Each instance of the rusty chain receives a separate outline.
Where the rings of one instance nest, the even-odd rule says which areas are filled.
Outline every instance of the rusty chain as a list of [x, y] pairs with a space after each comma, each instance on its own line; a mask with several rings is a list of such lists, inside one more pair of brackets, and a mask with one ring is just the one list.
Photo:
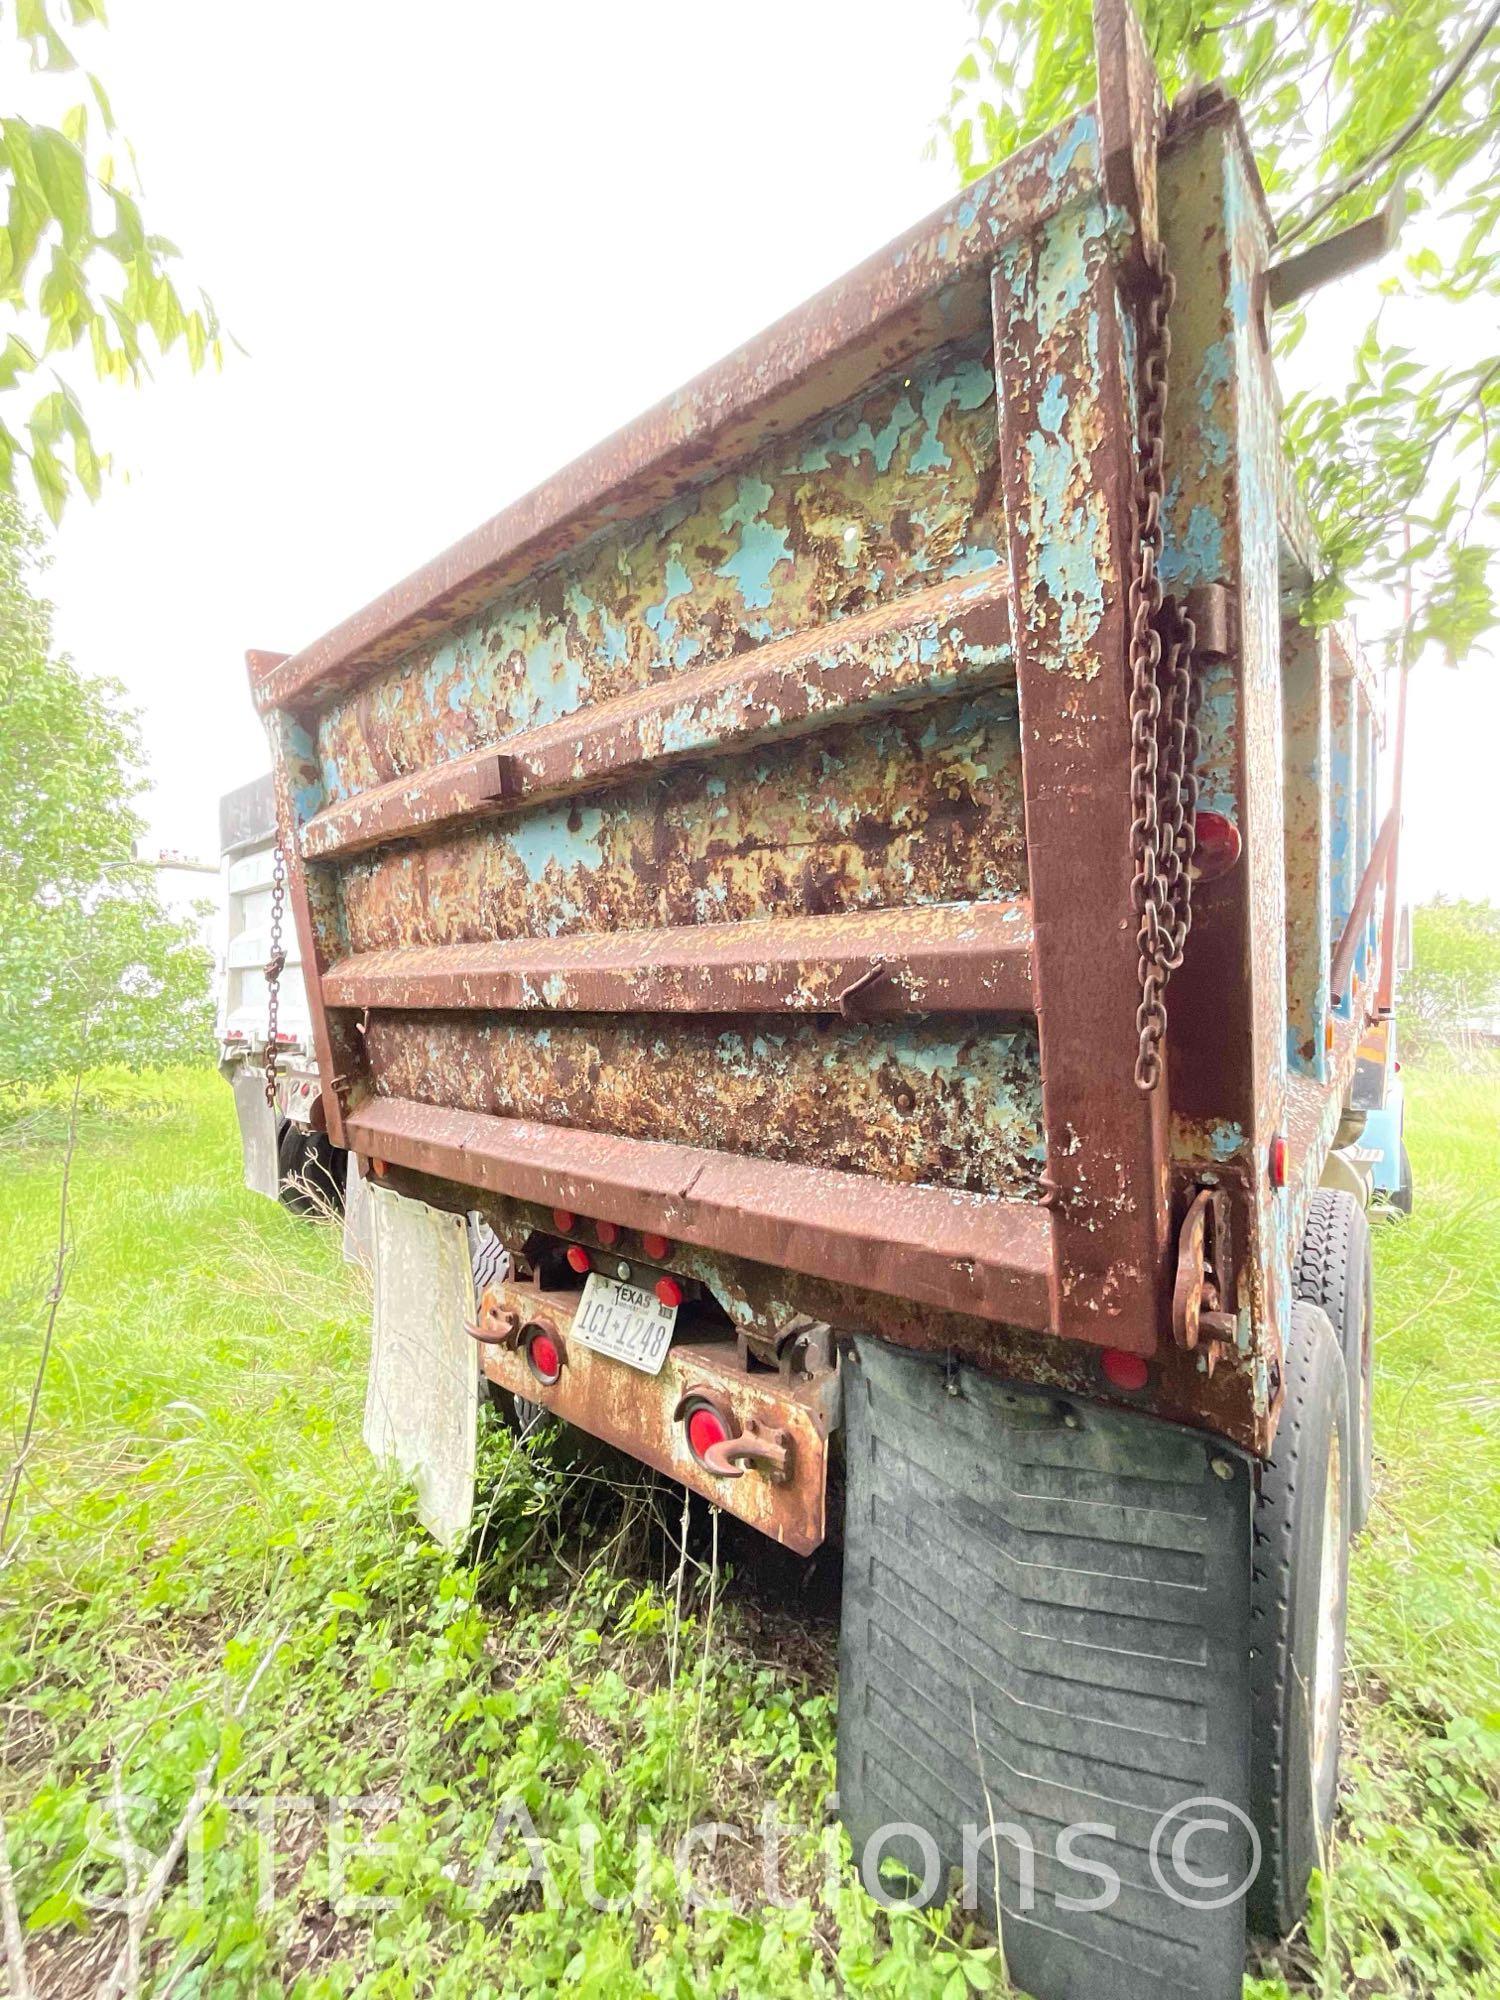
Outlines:
[[1136, 1016], [1138, 1043], [1134, 1074], [1137, 1087], [1147, 1093], [1158, 1087], [1162, 1072], [1161, 1049], [1167, 1022], [1164, 994], [1170, 975], [1181, 963], [1191, 923], [1192, 866], [1196, 849], [1198, 687], [1192, 664], [1197, 633], [1183, 606], [1163, 593], [1158, 567], [1163, 547], [1164, 431], [1171, 346], [1169, 316], [1177, 288], [1159, 244], [1148, 257], [1152, 280], [1140, 331], [1140, 410], [1136, 488], [1138, 559], [1129, 594], [1132, 909], [1136, 917], [1141, 997]]
[[277, 1039], [279, 1016], [279, 985], [286, 958], [282, 937], [287, 871], [286, 857], [289, 821], [285, 809], [284, 780], [278, 763], [275, 782], [276, 796], [276, 841], [273, 864], [268, 958], [264, 971], [267, 987], [267, 1027], [264, 1054], [265, 1096], [268, 1107], [275, 1111], [277, 1094]]

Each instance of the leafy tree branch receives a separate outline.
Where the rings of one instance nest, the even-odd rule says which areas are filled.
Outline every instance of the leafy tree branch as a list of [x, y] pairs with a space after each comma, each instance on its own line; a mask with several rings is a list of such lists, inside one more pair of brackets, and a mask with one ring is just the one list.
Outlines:
[[[1356, 589], [1414, 583], [1413, 650], [1433, 641], [1454, 662], [1491, 635], [1498, 621], [1494, 552], [1500, 478], [1500, 106], [1500, 0], [1257, 0], [1143, 0], [1146, 29], [1169, 95], [1198, 80], [1218, 79], [1240, 100], [1267, 192], [1281, 216], [1283, 243], [1331, 231], [1370, 213], [1401, 180], [1408, 217], [1401, 265], [1383, 281], [1383, 307], [1352, 344], [1347, 381], [1296, 396], [1287, 410], [1287, 437], [1320, 537], [1324, 562], [1305, 614], [1316, 621], [1338, 615]], [[1089, 0], [973, 0], [975, 32], [962, 58], [941, 127], [961, 174], [971, 179], [1073, 110], [1094, 90]], [[1399, 303], [1407, 320], [1433, 331], [1431, 343], [1400, 345], [1389, 328], [1387, 307]], [[1283, 353], [1305, 334], [1306, 315], [1293, 311], [1277, 321]]]
[[151, 357], [182, 349], [192, 370], [223, 359], [218, 317], [207, 295], [184, 298], [171, 274], [179, 253], [167, 238], [150, 232], [143, 218], [133, 152], [117, 130], [108, 95], [98, 77], [79, 66], [66, 32], [104, 22], [103, 0], [0, 0], [0, 35], [8, 22], [42, 92], [55, 80], [77, 77], [79, 90], [56, 124], [30, 121], [7, 103], [0, 107], [0, 193], [5, 203], [0, 238], [0, 323], [11, 321], [0, 342], [0, 492], [15, 492], [19, 465], [27, 464], [37, 496], [55, 523], [74, 485], [96, 497], [103, 464], [77, 391], [58, 363], [82, 355], [99, 382], [138, 383], [150, 374]]

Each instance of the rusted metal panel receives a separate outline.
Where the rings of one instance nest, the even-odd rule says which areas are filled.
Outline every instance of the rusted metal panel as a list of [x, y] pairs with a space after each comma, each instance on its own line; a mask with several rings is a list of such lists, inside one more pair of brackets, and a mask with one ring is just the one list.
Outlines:
[[[721, 733], [744, 691], [770, 703], [761, 726], [777, 726], [775, 682], [802, 640], [808, 681], [860, 679], [861, 629], [854, 627], [852, 670], [837, 660], [843, 623], [863, 613], [897, 609], [903, 597], [998, 569], [997, 523], [989, 514], [996, 444], [993, 381], [985, 346], [970, 342], [913, 364], [703, 485], [683, 492], [642, 520], [616, 526], [567, 562], [532, 576], [443, 639], [422, 646], [319, 716], [316, 736], [329, 803], [497, 744], [508, 753], [551, 752], [550, 777], [566, 789], [572, 729], [586, 727], [593, 746], [580, 752], [587, 777], [623, 703], [644, 696], [667, 718], [666, 754]], [[876, 693], [892, 667], [866, 629], [864, 651]], [[981, 617], [982, 671], [1003, 631]], [[710, 674], [706, 709], [694, 697], [692, 675]], [[710, 670], [728, 663], [735, 669], [716, 687]], [[906, 683], [920, 682], [920, 643]], [[532, 734], [562, 724], [539, 746]], [[682, 707], [669, 698], [680, 681]], [[904, 648], [895, 634], [896, 671]]]
[[[352, 796], [318, 814], [302, 831], [302, 853], [312, 860], [356, 852], [399, 836], [433, 829], [484, 811], [497, 812], [560, 797], [576, 797], [712, 754], [742, 754], [775, 740], [803, 735], [889, 707], [929, 705], [941, 695], [979, 688], [1009, 669], [1009, 628], [1002, 573], [996, 579], [950, 583], [864, 614], [858, 614], [611, 698], [582, 700], [557, 721], [504, 736], [504, 750], [483, 749]], [[474, 700], [472, 672], [458, 708], [466, 733], [484, 732], [486, 703]], [[440, 682], [437, 693], [446, 709], [453, 699]], [[689, 606], [695, 601], [686, 582], [681, 593]]]
[[1127, 589], [1135, 545], [1134, 454], [1122, 313], [1106, 209], [1084, 204], [1000, 255], [994, 291], [1013, 631], [1020, 701], [1035, 966], [1060, 1332], [1150, 1355], [1164, 1324], [1169, 1248], [1164, 1106], [1134, 1086], [1139, 973], [1131, 905], [1130, 725], [1126, 695]]
[[361, 1153], [426, 1173], [680, 1239], [781, 1266], [904, 1294], [913, 1300], [1042, 1330], [1051, 1325], [1051, 1218], [1037, 1204], [774, 1162], [708, 1150], [470, 1113], [405, 1100], [369, 1099], [350, 1117], [348, 1142]]
[[349, 957], [330, 967], [324, 979], [325, 1001], [334, 1008], [743, 1013], [782, 1011], [869, 1019], [991, 1011], [1028, 1014], [1033, 1006], [1030, 903], [1016, 899], [574, 936], [400, 949]]
[[1037, 1194], [1043, 1153], [1035, 1031], [1030, 1023], [1007, 1030], [974, 1016], [901, 1025], [749, 1016], [664, 1019], [646, 1026], [638, 1016], [567, 1014], [541, 1029], [525, 1014], [372, 1013], [365, 1031], [367, 1056], [382, 1093], [467, 1110], [802, 1164], [974, 1192], [1019, 1196]]
[[588, 800], [548, 806], [350, 859], [340, 876], [345, 949], [359, 952], [529, 936], [563, 936], [986, 899], [1014, 900], [1027, 889], [1015, 691], [997, 687], [923, 711], [881, 714], [858, 726], [765, 748], [721, 771], [708, 762], [685, 765]]
[[1287, 1058], [1290, 1069], [1321, 1082], [1326, 1081], [1329, 1007], [1330, 740], [1328, 643], [1326, 634], [1290, 620], [1282, 628], [1284, 728], [1287, 1027]]
[[547, 567], [606, 527], [637, 519], [721, 465], [741, 461], [765, 441], [837, 406], [875, 380], [946, 344], [987, 330], [988, 270], [997, 246], [1092, 191], [1099, 175], [1098, 120], [1091, 105], [1016, 154], [845, 277], [463, 540], [284, 664], [255, 671], [252, 682], [260, 709], [312, 710], [496, 600], [519, 576]]

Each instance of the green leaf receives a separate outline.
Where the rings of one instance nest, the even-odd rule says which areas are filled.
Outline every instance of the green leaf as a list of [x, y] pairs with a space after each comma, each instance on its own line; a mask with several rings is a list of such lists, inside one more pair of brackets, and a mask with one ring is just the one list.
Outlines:
[[60, 132], [48, 127], [31, 127], [31, 153], [38, 181], [51, 213], [61, 227], [64, 245], [71, 250], [80, 246], [91, 225], [86, 165], [78, 148]]
[[37, 366], [37, 358], [30, 348], [15, 335], [11, 334], [6, 337], [5, 347], [0, 350], [0, 389], [7, 389], [14, 386], [20, 375], [30, 372]]
[[34, 439], [30, 454], [34, 482], [43, 507], [54, 527], [60, 520], [67, 495], [67, 479], [62, 467], [49, 445]]

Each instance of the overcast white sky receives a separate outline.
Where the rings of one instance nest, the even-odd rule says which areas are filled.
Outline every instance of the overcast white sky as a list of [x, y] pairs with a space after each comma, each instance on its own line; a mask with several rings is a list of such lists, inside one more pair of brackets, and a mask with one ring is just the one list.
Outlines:
[[[295, 649], [938, 204], [953, 185], [946, 160], [921, 157], [967, 32], [963, 0], [760, 0], [748, 11], [666, 0], [548, 7], [467, 0], [396, 6], [385, 0], [113, 0], [111, 31], [82, 41], [141, 157], [150, 225], [172, 236], [244, 348], [217, 378], [168, 369], [142, 394], [94, 392], [95, 430], [120, 470], [98, 505], [69, 508], [49, 579], [61, 643], [87, 669], [117, 675], [143, 713], [155, 787], [147, 810], [160, 843], [213, 856], [218, 796], [269, 761], [244, 685], [244, 648]], [[1492, 747], [1500, 740], [1500, 664], [1457, 675], [1428, 668], [1415, 689], [1407, 850], [1409, 893], [1500, 894], [1500, 845], [1490, 831]], [[1355, 325], [1348, 297], [1320, 309], [1316, 359]]]

